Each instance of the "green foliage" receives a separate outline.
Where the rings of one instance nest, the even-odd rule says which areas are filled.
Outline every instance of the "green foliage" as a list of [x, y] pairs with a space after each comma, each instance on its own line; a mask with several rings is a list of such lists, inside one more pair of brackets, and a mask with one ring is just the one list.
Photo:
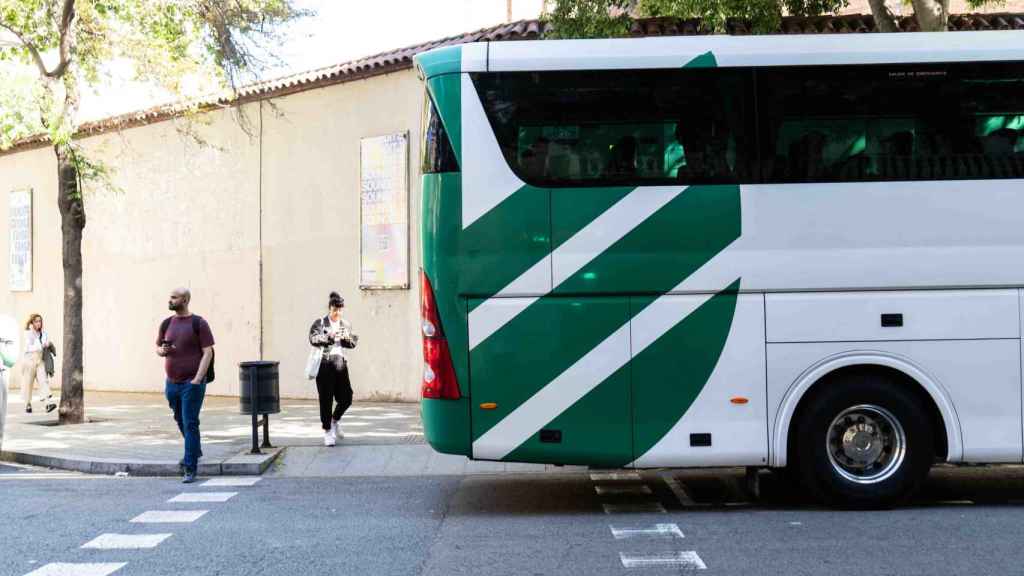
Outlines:
[[[271, 48], [279, 38], [280, 25], [309, 13], [295, 8], [292, 0], [0, 0], [0, 72], [29, 66], [35, 73], [34, 85], [5, 81], [0, 86], [0, 149], [7, 148], [23, 137], [45, 131], [57, 148], [71, 147], [77, 129], [76, 116], [81, 88], [103, 89], [112, 64], [130, 64], [135, 79], [156, 85], [183, 99], [188, 97], [186, 86], [235, 87], [240, 80], [257, 76], [265, 67], [276, 63]], [[84, 177], [102, 174], [86, 162], [79, 162]]]
[[847, 5], [849, 0], [546, 0], [552, 29], [548, 37], [557, 38], [592, 38], [626, 36], [629, 30], [629, 17], [671, 17], [700, 20], [702, 26], [707, 32], [725, 33], [727, 20], [735, 18], [749, 21], [756, 33], [769, 33], [777, 30], [783, 14], [806, 16], [835, 13]]
[[546, 35], [550, 38], [602, 38], [627, 36], [629, 32], [629, 10], [634, 2], [630, 0], [544, 0], [549, 26]]

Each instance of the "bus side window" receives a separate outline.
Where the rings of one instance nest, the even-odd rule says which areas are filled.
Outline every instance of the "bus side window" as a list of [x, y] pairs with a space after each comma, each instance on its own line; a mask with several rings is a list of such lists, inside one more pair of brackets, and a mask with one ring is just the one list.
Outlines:
[[422, 147], [422, 160], [421, 169], [423, 174], [454, 172], [459, 172], [460, 168], [451, 143], [432, 98], [427, 93], [424, 109]]

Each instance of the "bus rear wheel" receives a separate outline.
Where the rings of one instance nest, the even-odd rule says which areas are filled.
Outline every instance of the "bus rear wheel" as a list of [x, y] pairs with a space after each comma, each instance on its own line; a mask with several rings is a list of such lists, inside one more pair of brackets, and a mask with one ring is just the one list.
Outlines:
[[866, 372], [846, 375], [827, 382], [803, 412], [796, 425], [797, 471], [802, 483], [820, 500], [826, 504], [862, 508], [889, 507], [905, 500], [921, 485], [935, 456], [930, 419], [917, 396], [903, 384], [881, 374]]

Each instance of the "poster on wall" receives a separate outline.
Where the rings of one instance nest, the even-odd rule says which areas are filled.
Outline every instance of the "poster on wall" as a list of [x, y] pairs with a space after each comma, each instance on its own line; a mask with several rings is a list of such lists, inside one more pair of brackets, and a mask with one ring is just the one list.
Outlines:
[[11, 191], [9, 199], [9, 249], [10, 253], [9, 270], [9, 290], [14, 291], [31, 291], [33, 274], [32, 217], [32, 189], [27, 189]]
[[360, 208], [361, 218], [360, 255], [360, 289], [408, 289], [410, 285], [409, 273], [408, 162], [408, 133], [360, 139]]

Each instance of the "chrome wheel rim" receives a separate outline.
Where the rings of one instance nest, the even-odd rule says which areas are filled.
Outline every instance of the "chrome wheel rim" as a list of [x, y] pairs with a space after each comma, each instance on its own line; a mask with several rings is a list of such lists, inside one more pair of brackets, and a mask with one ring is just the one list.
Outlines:
[[891, 412], [877, 405], [863, 404], [844, 409], [832, 422], [827, 431], [826, 448], [833, 470], [845, 479], [858, 484], [875, 484], [888, 479], [899, 469], [906, 455], [906, 435], [899, 421]]

